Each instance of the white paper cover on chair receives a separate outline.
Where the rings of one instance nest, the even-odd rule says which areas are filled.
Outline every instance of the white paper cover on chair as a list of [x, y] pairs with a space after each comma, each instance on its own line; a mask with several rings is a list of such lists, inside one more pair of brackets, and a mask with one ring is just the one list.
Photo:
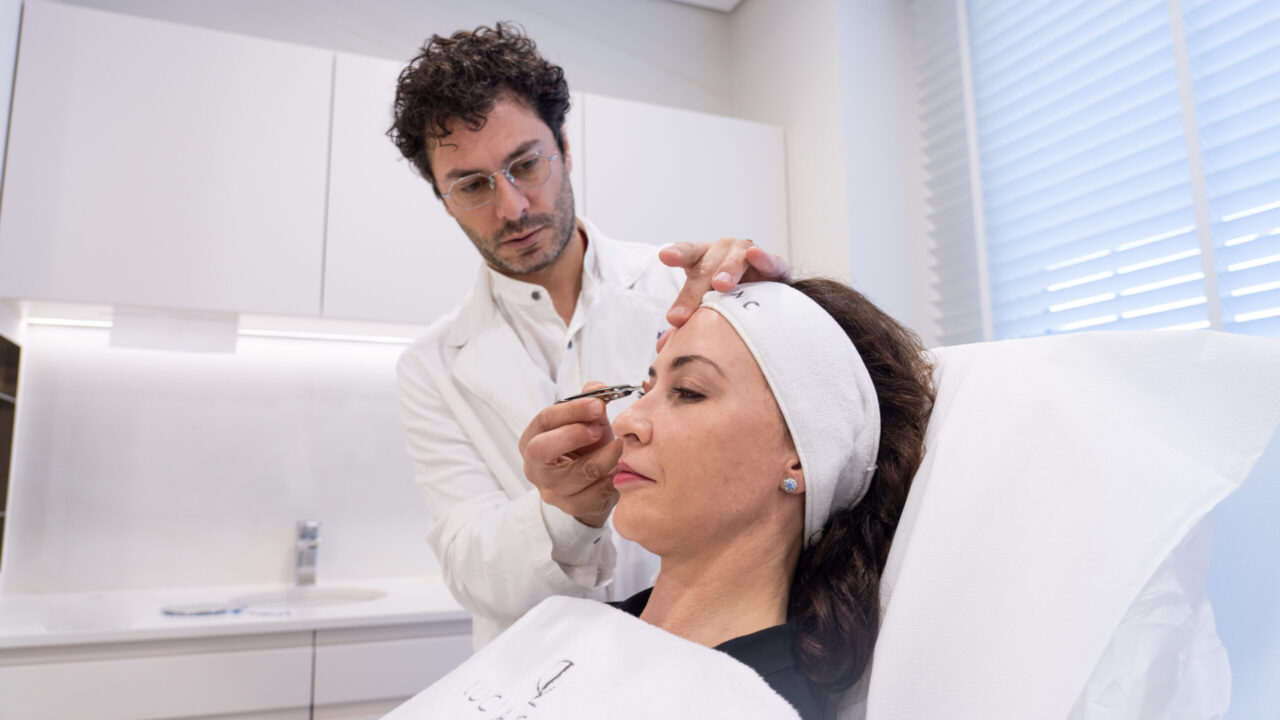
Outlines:
[[1232, 703], [1231, 693], [1235, 686], [1226, 649], [1217, 633], [1213, 609], [1205, 587], [1212, 548], [1211, 518], [1207, 518], [1166, 559], [1131, 604], [1113, 634], [1067, 720], [1128, 720], [1139, 718], [1221, 720]]
[[[1197, 331], [1193, 333], [1097, 333], [961, 346], [937, 351], [938, 400], [927, 437], [927, 453], [909, 497], [884, 576], [885, 616], [866, 687], [865, 712], [870, 720], [966, 719], [981, 720], [1061, 720], [1071, 713], [1086, 686], [1107, 685], [1092, 677], [1128, 610], [1143, 607], [1138, 596], [1172, 552], [1211, 509], [1244, 480], [1280, 421], [1280, 341]], [[1158, 663], [1161, 657], [1132, 657], [1133, 664]], [[1146, 717], [1121, 710], [1114, 717]]]
[[749, 720], [800, 720], [795, 710], [751, 668], [721, 652], [672, 635], [622, 611], [592, 600], [554, 597], [544, 601], [448, 675], [386, 716], [384, 720], [437, 720], [445, 718], [474, 718], [478, 720], [651, 720], [655, 718], [683, 718]]

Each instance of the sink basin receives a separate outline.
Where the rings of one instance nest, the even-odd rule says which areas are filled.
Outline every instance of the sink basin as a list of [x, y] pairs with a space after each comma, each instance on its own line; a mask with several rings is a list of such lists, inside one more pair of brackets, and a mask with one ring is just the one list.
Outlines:
[[329, 606], [365, 602], [379, 599], [386, 596], [385, 592], [373, 589], [314, 586], [300, 586], [277, 591], [240, 596], [230, 601], [233, 606], [249, 608], [296, 608]]

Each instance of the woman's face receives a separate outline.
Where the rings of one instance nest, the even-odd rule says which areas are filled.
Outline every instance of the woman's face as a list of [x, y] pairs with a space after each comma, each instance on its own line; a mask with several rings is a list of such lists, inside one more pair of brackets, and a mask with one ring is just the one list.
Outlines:
[[624, 443], [615, 484], [621, 495], [612, 517], [619, 534], [662, 556], [694, 550], [712, 552], [746, 536], [787, 547], [789, 538], [798, 541], [803, 528], [803, 495], [785, 495], [780, 488], [783, 477], [795, 477], [803, 486], [798, 459], [775, 400], [756, 361], [732, 326], [717, 311], [702, 309], [670, 337], [651, 368], [645, 395], [613, 422], [615, 433]]

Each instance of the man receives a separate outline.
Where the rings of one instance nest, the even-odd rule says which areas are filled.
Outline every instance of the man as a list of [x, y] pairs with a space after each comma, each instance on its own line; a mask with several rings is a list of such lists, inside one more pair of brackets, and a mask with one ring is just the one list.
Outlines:
[[474, 289], [461, 306], [434, 324], [402, 357], [398, 368], [409, 451], [434, 519], [428, 536], [455, 599], [473, 613], [475, 646], [482, 645], [538, 602], [554, 594], [621, 600], [649, 585], [657, 561], [634, 544], [616, 538], [606, 525], [617, 496], [611, 480], [619, 452], [602, 401], [590, 398], [554, 405], [555, 399], [575, 394], [590, 380], [636, 385], [645, 376], [668, 302], [667, 322], [682, 325], [714, 280], [716, 289], [729, 290], [740, 280], [784, 277], [786, 264], [747, 242], [724, 239], [714, 244], [682, 244], [659, 253], [651, 246], [614, 241], [575, 214], [569, 175], [573, 158], [563, 128], [570, 98], [562, 70], [539, 56], [533, 42], [510, 25], [433, 37], [399, 77], [391, 138], [420, 172], [486, 261]]

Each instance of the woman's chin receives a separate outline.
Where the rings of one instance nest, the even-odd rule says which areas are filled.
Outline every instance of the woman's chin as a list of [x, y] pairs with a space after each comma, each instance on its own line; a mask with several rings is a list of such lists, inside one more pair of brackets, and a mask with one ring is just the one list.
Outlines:
[[635, 524], [629, 507], [624, 498], [619, 500], [612, 513], [612, 524], [614, 529], [621, 537], [634, 542], [639, 542], [635, 532]]
[[654, 541], [660, 534], [655, 532], [654, 523], [649, 519], [644, 518], [638, 509], [628, 504], [625, 497], [619, 501], [613, 512], [612, 521], [614, 530], [623, 538], [639, 544], [647, 550], [656, 554], [660, 554], [654, 546]]

